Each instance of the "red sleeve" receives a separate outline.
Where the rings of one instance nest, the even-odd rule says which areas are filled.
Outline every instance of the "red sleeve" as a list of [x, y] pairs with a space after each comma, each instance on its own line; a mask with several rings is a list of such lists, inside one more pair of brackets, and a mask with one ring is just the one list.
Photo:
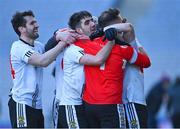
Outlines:
[[140, 53], [136, 51], [133, 47], [129, 46], [121, 46], [122, 54], [123, 54], [123, 58], [125, 58], [128, 62], [133, 63], [138, 66], [142, 68], [146, 68], [150, 67], [151, 63], [149, 57], [147, 55], [143, 54]]
[[124, 59], [128, 61], [130, 61], [132, 57], [134, 52], [133, 47], [129, 46], [121, 46], [121, 50], [123, 51], [121, 51]]
[[142, 68], [146, 68], [150, 67], [151, 63], [149, 57], [146, 55], [142, 54], [138, 52], [137, 60], [135, 62], [136, 65]]

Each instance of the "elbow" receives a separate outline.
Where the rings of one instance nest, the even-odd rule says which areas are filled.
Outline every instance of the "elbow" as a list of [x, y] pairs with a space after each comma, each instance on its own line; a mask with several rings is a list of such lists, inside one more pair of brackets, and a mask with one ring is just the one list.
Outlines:
[[151, 62], [149, 58], [148, 58], [144, 64], [143, 68], [149, 68], [151, 66]]
[[50, 64], [42, 64], [41, 67], [46, 67]]
[[42, 60], [40, 60], [39, 65], [40, 63], [40, 67], [47, 67], [49, 65], [48, 61]]
[[148, 68], [152, 65], [150, 64], [148, 64], [148, 63], [144, 65], [143, 68]]
[[148, 66], [147, 68], [151, 66], [151, 61], [149, 59]]

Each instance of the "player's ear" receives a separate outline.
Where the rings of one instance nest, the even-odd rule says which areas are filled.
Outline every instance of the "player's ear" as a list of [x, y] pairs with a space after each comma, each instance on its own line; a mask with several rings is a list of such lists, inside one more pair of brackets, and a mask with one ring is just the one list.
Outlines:
[[21, 27], [18, 27], [18, 30], [22, 33], [24, 31], [24, 27], [23, 26], [19, 26]]
[[76, 32], [80, 33], [78, 34], [83, 34], [83, 30], [80, 28], [76, 28]]

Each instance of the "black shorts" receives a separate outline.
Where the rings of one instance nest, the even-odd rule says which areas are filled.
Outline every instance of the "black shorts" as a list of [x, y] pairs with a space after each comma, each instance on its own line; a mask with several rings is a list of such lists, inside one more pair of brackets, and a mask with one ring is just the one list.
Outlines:
[[89, 104], [85, 102], [85, 110], [88, 122], [90, 128], [125, 128], [126, 126], [125, 113], [123, 104], [102, 104], [104, 105]]
[[12, 128], [26, 128], [24, 127], [31, 128], [44, 128], [44, 117], [42, 113], [42, 109], [35, 109], [31, 107], [24, 104], [22, 104], [15, 102], [12, 98], [12, 96], [9, 100], [8, 104], [9, 108], [9, 112], [11, 123]]
[[127, 127], [130, 128], [138, 129], [141, 128], [147, 128], [147, 117], [148, 119], [147, 107], [145, 105], [134, 103], [126, 103], [128, 104], [124, 104], [126, 114], [127, 122]]
[[58, 109], [58, 117], [57, 128], [87, 128], [88, 126], [84, 110], [84, 106], [82, 105], [60, 105]]

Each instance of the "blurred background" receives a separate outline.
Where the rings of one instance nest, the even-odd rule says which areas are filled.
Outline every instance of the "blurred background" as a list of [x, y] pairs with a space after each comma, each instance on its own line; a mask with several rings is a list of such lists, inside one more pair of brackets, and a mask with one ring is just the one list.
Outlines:
[[[7, 104], [9, 91], [12, 86], [11, 74], [10, 73], [9, 56], [10, 48], [13, 41], [17, 40], [17, 36], [12, 28], [10, 21], [13, 14], [17, 11], [31, 10], [33, 11], [40, 26], [40, 36], [38, 40], [45, 44], [52, 34], [57, 28], [67, 27], [67, 23], [68, 19], [73, 12], [84, 10], [91, 12], [94, 16], [99, 16], [101, 12], [111, 7], [120, 8], [122, 16], [126, 17], [134, 26], [137, 37], [146, 50], [150, 57], [152, 62], [152, 66], [145, 70], [145, 93], [148, 99], [148, 103], [152, 103], [159, 99], [156, 109], [152, 114], [155, 113], [150, 120], [154, 120], [153, 124], [160, 128], [167, 127], [172, 127], [172, 123], [170, 117], [172, 115], [167, 115], [166, 109], [172, 114], [172, 106], [174, 101], [170, 101], [172, 97], [175, 93], [171, 90], [173, 86], [175, 87], [179, 85], [178, 78], [180, 75], [180, 0], [50, 0], [33, 0], [29, 1], [21, 0], [1, 0], [0, 5], [0, 71], [0, 128], [6, 127], [10, 127], [8, 107]], [[46, 127], [53, 127], [51, 112], [54, 90], [55, 86], [54, 79], [51, 74], [54, 64], [52, 64], [44, 69], [43, 106], [44, 106], [45, 124]], [[153, 90], [156, 86], [160, 88]], [[180, 96], [175, 98], [180, 100]], [[161, 119], [166, 118], [168, 119]]]

